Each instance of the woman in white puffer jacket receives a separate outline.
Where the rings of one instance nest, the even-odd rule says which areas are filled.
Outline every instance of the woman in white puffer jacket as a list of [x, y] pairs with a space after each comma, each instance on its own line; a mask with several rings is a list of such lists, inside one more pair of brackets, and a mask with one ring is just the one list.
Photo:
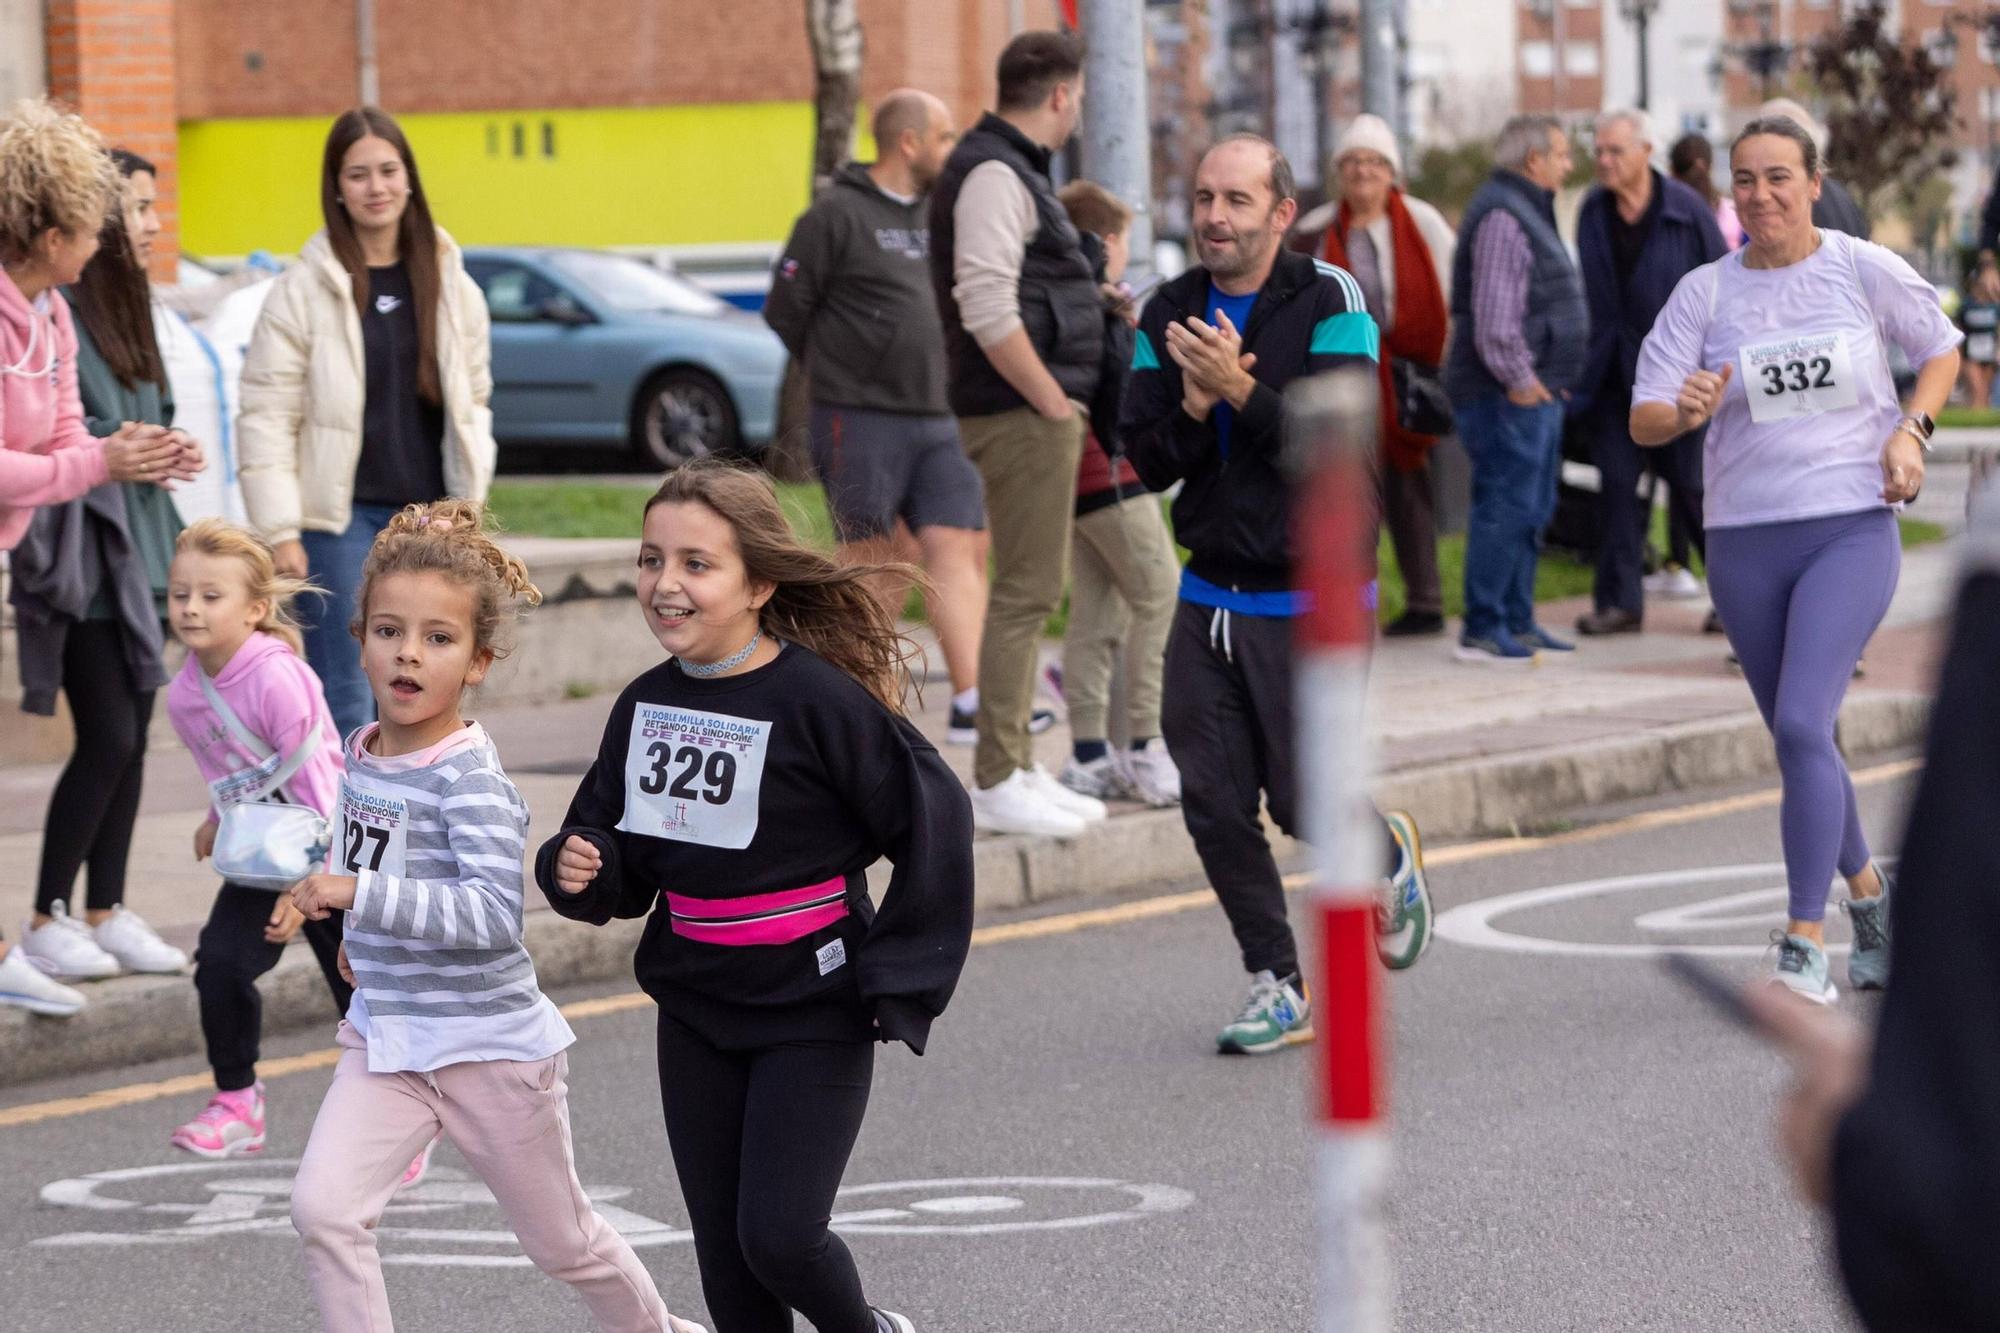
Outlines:
[[308, 660], [324, 683], [329, 705], [343, 736], [373, 718], [374, 706], [350, 628], [362, 563], [376, 535], [402, 506], [448, 497], [485, 499], [497, 455], [491, 427], [489, 321], [483, 296], [464, 268], [458, 247], [434, 224], [407, 140], [393, 118], [366, 106], [343, 114], [329, 132], [323, 162], [321, 197], [325, 228], [306, 243], [299, 262], [275, 282], [248, 347], [242, 378], [239, 430], [243, 498], [251, 522], [273, 544], [283, 573], [312, 579], [326, 594], [301, 600]]

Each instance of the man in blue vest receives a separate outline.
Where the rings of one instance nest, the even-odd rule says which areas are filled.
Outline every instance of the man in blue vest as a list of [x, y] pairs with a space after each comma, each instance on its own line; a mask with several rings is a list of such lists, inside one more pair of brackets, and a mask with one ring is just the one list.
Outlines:
[[1702, 554], [1702, 449], [1706, 428], [1688, 433], [1663, 448], [1641, 450], [1629, 434], [1630, 401], [1640, 347], [1677, 284], [1689, 272], [1727, 253], [1721, 233], [1704, 198], [1651, 166], [1652, 132], [1645, 112], [1619, 109], [1598, 116], [1593, 150], [1599, 186], [1586, 197], [1578, 221], [1577, 241], [1594, 337], [1574, 404], [1589, 437], [1599, 476], [1599, 529], [1593, 610], [1577, 620], [1577, 631], [1585, 636], [1638, 632], [1643, 624], [1643, 563], [1650, 508], [1636, 491], [1644, 468], [1667, 481], [1671, 508]]
[[1532, 665], [1541, 651], [1567, 652], [1573, 648], [1535, 623], [1533, 596], [1540, 535], [1555, 510], [1564, 397], [1579, 381], [1587, 355], [1588, 319], [1581, 279], [1557, 231], [1552, 200], [1573, 165], [1568, 135], [1552, 116], [1524, 115], [1508, 120], [1495, 143], [1496, 171], [1470, 202], [1461, 223], [1451, 296], [1452, 335], [1443, 375], [1454, 406], [1458, 432], [1472, 465], [1473, 490], [1464, 561], [1465, 617], [1456, 657], [1473, 662]]

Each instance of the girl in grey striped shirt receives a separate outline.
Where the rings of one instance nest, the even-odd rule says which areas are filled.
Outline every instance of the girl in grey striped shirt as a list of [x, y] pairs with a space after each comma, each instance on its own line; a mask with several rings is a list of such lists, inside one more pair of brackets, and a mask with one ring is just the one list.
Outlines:
[[312, 920], [347, 911], [342, 960], [356, 993], [336, 1038], [344, 1049], [299, 1168], [292, 1210], [325, 1329], [388, 1330], [392, 1324], [373, 1230], [412, 1157], [442, 1131], [491, 1190], [532, 1261], [576, 1287], [602, 1330], [699, 1333], [698, 1327], [672, 1318], [630, 1246], [589, 1204], [575, 1175], [566, 1107], [566, 1055], [574, 1034], [539, 986], [522, 942], [522, 855], [529, 814], [483, 729], [461, 717], [462, 692], [482, 681], [497, 655], [497, 633], [520, 604], [540, 601], [525, 569], [485, 534], [481, 507], [466, 500], [405, 508], [377, 539], [364, 567], [356, 631], [380, 719], [350, 736], [331, 869], [294, 886], [293, 902]]

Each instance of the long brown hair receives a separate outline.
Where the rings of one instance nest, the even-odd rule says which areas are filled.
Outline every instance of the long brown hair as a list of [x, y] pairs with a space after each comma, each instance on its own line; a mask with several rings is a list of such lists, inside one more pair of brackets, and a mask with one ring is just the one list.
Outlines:
[[432, 405], [443, 401], [437, 353], [437, 322], [442, 289], [437, 231], [408, 140], [394, 119], [378, 107], [362, 106], [341, 114], [330, 128], [323, 157], [321, 192], [324, 225], [333, 253], [350, 276], [357, 311], [365, 318], [370, 300], [368, 268], [361, 244], [339, 195], [339, 178], [345, 155], [360, 140], [373, 136], [389, 143], [400, 156], [411, 192], [399, 224], [399, 252], [412, 286], [418, 337], [418, 393]]
[[375, 540], [365, 561], [351, 631], [358, 639], [363, 633], [372, 591], [380, 578], [401, 573], [434, 573], [477, 594], [474, 619], [475, 651], [499, 658], [506, 656], [505, 631], [524, 607], [538, 606], [543, 598], [522, 561], [508, 554], [493, 537], [494, 528], [483, 506], [475, 500], [449, 499], [427, 504], [410, 504], [394, 516]]
[[909, 660], [918, 650], [867, 587], [868, 578], [890, 572], [926, 586], [921, 572], [905, 564], [845, 564], [799, 541], [766, 475], [728, 462], [704, 458], [671, 471], [645, 506], [645, 513], [664, 503], [697, 503], [707, 507], [731, 526], [749, 579], [771, 583], [775, 590], [760, 612], [760, 627], [772, 636], [801, 645], [852, 676], [890, 711], [902, 715], [904, 694], [912, 683]]
[[176, 540], [175, 554], [194, 553], [212, 558], [236, 560], [241, 565], [250, 599], [266, 601], [269, 609], [256, 628], [281, 640], [299, 657], [305, 657], [302, 634], [291, 604], [302, 593], [319, 591], [311, 582], [278, 573], [271, 547], [258, 536], [218, 518], [201, 518], [184, 530]]
[[[149, 279], [126, 227], [122, 202], [108, 213], [99, 232], [100, 247], [71, 289], [72, 307], [110, 370], [128, 390], [143, 382], [164, 386], [166, 378], [153, 320]], [[152, 163], [124, 149], [112, 149], [111, 155], [123, 180], [141, 172], [157, 174]]]

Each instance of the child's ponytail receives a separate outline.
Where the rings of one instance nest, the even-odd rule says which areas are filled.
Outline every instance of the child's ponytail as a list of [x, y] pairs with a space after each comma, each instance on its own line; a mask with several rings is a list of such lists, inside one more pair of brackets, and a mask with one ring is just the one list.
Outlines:
[[773, 636], [801, 645], [851, 675], [891, 711], [901, 715], [906, 690], [913, 684], [908, 661], [919, 651], [868, 588], [868, 578], [890, 572], [924, 586], [923, 574], [909, 565], [844, 564], [800, 542], [787, 519], [768, 478], [746, 468], [712, 460], [698, 460], [671, 471], [646, 506], [647, 511], [662, 503], [702, 503], [732, 527], [749, 579], [771, 583], [776, 589], [759, 614], [762, 628]]

